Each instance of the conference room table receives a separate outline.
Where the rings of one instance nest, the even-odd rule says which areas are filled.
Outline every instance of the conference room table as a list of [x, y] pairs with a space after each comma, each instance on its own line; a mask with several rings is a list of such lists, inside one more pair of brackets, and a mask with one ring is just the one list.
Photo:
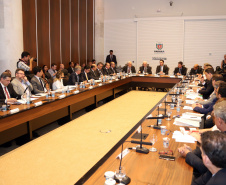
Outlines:
[[[148, 141], [152, 133], [157, 134], [158, 140], [154, 146], [159, 150], [163, 150], [162, 136], [159, 131], [146, 126], [156, 124], [156, 120], [146, 120], [146, 116], [150, 114], [156, 114], [156, 110], [157, 105], [165, 100], [169, 93], [163, 92], [137, 91], [131, 91], [116, 99], [46, 134], [26, 144], [11, 152], [0, 157], [0, 184], [105, 184], [104, 172], [109, 171], [114, 171], [118, 168], [119, 160], [115, 158], [121, 151], [121, 144], [124, 143], [124, 148], [136, 146], [136, 145], [124, 141], [130, 140], [135, 131], [142, 122], [143, 132], [150, 134], [145, 141]], [[9, 130], [21, 125], [25, 120], [27, 132], [32, 136], [32, 131], [45, 125], [54, 119], [42, 120], [53, 114], [55, 119], [59, 119], [61, 110], [69, 110], [63, 115], [70, 116], [74, 112], [91, 104], [89, 100], [95, 104], [106, 97], [113, 96], [117, 93], [135, 86], [139, 86], [139, 83], [152, 86], [156, 83], [167, 83], [171, 88], [182, 79], [178, 78], [160, 77], [146, 76], [133, 76], [117, 81], [109, 82], [100, 86], [83, 89], [77, 94], [69, 93], [66, 98], [47, 102], [40, 106], [27, 108], [24, 104], [20, 112], [9, 116], [7, 113], [1, 114], [3, 122], [0, 125], [1, 130], [0, 135], [5, 131]], [[183, 143], [176, 143], [172, 138], [172, 132], [179, 128], [170, 121], [163, 120], [162, 125], [166, 125], [169, 131], [168, 136], [170, 139], [170, 148], [173, 152], [176, 159], [175, 161], [166, 161], [158, 158], [158, 152], [152, 152], [148, 154], [140, 154], [132, 150], [123, 159], [122, 165], [126, 167], [127, 174], [131, 179], [131, 184], [190, 184], [192, 177], [192, 168], [186, 164], [184, 159], [178, 156], [177, 148], [183, 145]], [[10, 127], [6, 120], [14, 124]], [[189, 144], [193, 149], [196, 144]], [[36, 122], [39, 126], [35, 127]]]

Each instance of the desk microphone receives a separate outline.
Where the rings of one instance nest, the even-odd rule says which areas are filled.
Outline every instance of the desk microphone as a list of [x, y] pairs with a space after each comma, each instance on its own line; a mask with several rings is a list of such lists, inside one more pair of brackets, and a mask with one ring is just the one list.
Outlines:
[[152, 145], [152, 143], [148, 142], [142, 142], [142, 129], [143, 131], [142, 127], [142, 123], [141, 126], [141, 137], [140, 141], [136, 141], [132, 140], [131, 143], [141, 144], [139, 145], [141, 146], [137, 146], [136, 148], [136, 152], [138, 153], [142, 153], [147, 154], [149, 153], [149, 150], [141, 145], [143, 145], [143, 144], [146, 145]]
[[[131, 180], [128, 176], [125, 176], [122, 180], [121, 182], [124, 184], [128, 184], [132, 181]], [[120, 161], [119, 170], [121, 173], [122, 166], [121, 168], [122, 161], [123, 155], [122, 157], [123, 149], [123, 144], [122, 142], [121, 156]], [[116, 175], [114, 178], [118, 184], [120, 182], [118, 178], [116, 178]]]
[[27, 86], [24, 91], [24, 93], [25, 93], [29, 86]]

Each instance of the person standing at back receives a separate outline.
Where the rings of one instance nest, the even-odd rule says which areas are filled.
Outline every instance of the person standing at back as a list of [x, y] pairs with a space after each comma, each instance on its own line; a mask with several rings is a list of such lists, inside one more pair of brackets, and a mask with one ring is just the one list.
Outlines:
[[114, 62], [117, 67], [117, 61], [116, 57], [113, 53], [113, 50], [110, 50], [109, 53], [111, 54], [107, 55], [106, 59], [106, 63], [109, 63]]

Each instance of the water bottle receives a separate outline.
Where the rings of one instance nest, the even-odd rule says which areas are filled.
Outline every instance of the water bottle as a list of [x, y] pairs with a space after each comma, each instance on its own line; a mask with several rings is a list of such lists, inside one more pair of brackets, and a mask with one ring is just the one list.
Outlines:
[[105, 76], [103, 76], [103, 81], [105, 84]]
[[70, 92], [68, 85], [67, 88], [67, 94], [71, 93]]
[[28, 93], [27, 98], [27, 102], [25, 103], [30, 104], [30, 93]]
[[65, 92], [63, 87], [62, 92], [63, 95]]
[[177, 112], [180, 112], [180, 105], [178, 101], [177, 106]]
[[93, 86], [95, 86], [95, 80], [93, 78]]

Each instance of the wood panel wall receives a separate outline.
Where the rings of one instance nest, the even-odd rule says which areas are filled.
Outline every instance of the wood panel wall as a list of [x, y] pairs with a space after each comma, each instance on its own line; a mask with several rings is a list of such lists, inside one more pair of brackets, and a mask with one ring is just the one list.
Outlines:
[[56, 63], [59, 68], [59, 64], [63, 63], [67, 69], [69, 61], [82, 63], [86, 63], [92, 60], [94, 56], [94, 36], [93, 38], [94, 26], [94, 0], [22, 0], [23, 16], [23, 24], [24, 50], [30, 52], [32, 57], [38, 57], [38, 65], [41, 66], [46, 65], [50, 67], [52, 63]]

